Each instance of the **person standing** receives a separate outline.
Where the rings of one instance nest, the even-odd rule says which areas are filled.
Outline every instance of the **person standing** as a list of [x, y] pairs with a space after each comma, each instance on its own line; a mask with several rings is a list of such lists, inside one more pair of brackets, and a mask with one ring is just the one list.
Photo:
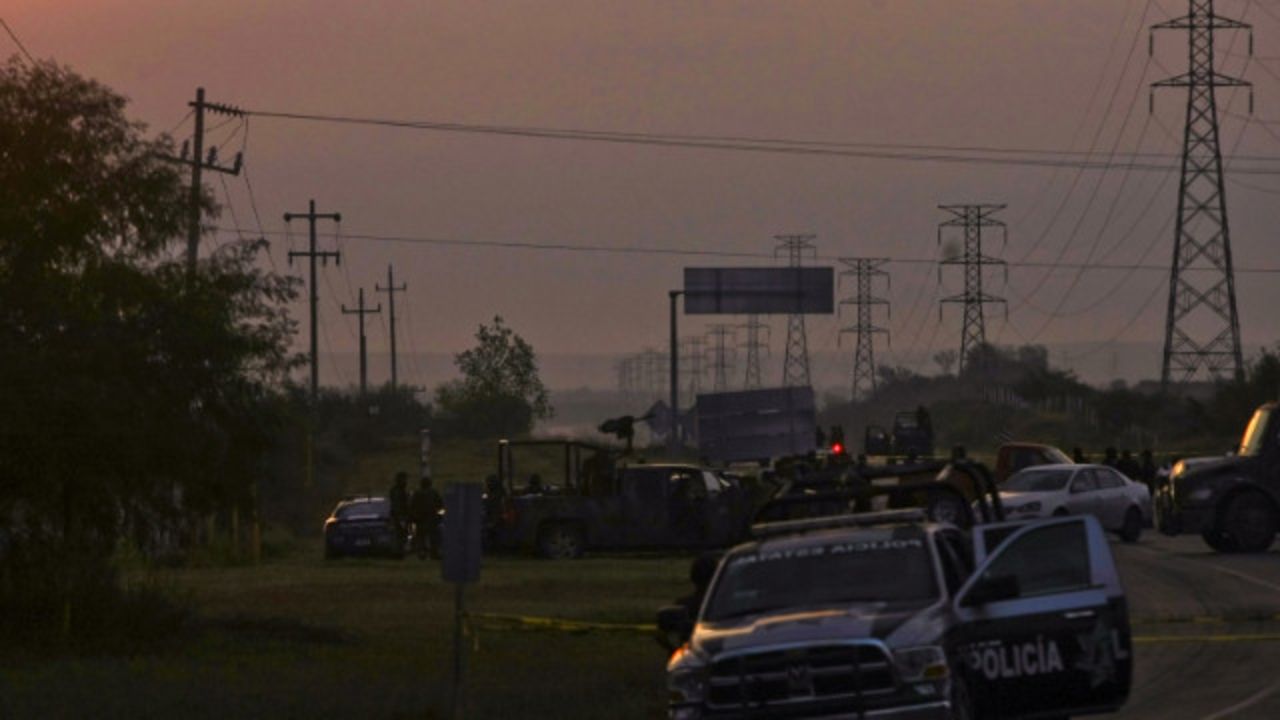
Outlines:
[[434, 489], [431, 477], [423, 477], [420, 482], [420, 487], [414, 491], [409, 502], [410, 519], [414, 527], [414, 550], [421, 558], [425, 558], [428, 551], [428, 540], [432, 557], [439, 557], [440, 513], [444, 506], [442, 496]]
[[409, 496], [407, 486], [407, 473], [403, 471], [398, 471], [395, 476], [393, 484], [388, 494], [391, 518], [396, 530], [400, 550], [404, 547], [409, 519]]

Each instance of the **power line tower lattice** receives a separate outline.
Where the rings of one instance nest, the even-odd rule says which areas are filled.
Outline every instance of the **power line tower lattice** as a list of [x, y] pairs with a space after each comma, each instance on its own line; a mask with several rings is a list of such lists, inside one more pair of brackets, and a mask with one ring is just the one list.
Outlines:
[[847, 305], [855, 306], [857, 315], [855, 324], [841, 329], [839, 334], [854, 333], [856, 338], [852, 372], [851, 400], [856, 401], [873, 393], [875, 389], [874, 337], [878, 334], [884, 334], [888, 340], [889, 331], [874, 324], [873, 312], [876, 306], [882, 306], [889, 312], [889, 303], [886, 299], [873, 296], [873, 285], [876, 278], [883, 277], [888, 285], [889, 274], [882, 269], [888, 259], [856, 258], [841, 258], [840, 262], [849, 269], [841, 272], [841, 280], [852, 277], [855, 282], [855, 294], [840, 301], [841, 310]]
[[1184, 88], [1188, 91], [1180, 184], [1161, 374], [1162, 384], [1191, 380], [1203, 371], [1215, 380], [1228, 368], [1237, 377], [1243, 372], [1243, 365], [1221, 153], [1215, 88], [1250, 88], [1250, 112], [1253, 104], [1252, 83], [1216, 72], [1214, 34], [1219, 30], [1249, 30], [1249, 54], [1253, 50], [1252, 29], [1248, 24], [1216, 15], [1213, 0], [1190, 0], [1187, 15], [1152, 26], [1149, 53], [1154, 51], [1154, 30], [1186, 30], [1189, 37], [1189, 72], [1151, 84], [1153, 109], [1155, 88]]
[[1004, 298], [984, 292], [984, 267], [999, 266], [1005, 270], [1005, 280], [1007, 284], [1007, 266], [1005, 261], [983, 254], [982, 244], [984, 228], [998, 228], [1002, 235], [1002, 244], [1007, 242], [1007, 226], [992, 217], [1007, 206], [1000, 204], [971, 204], [967, 205], [940, 205], [940, 209], [950, 213], [953, 217], [939, 225], [937, 241], [941, 247], [946, 231], [958, 228], [962, 230], [963, 246], [959, 254], [950, 255], [939, 262], [938, 275], [941, 283], [943, 269], [947, 266], [960, 265], [964, 270], [964, 292], [940, 299], [939, 315], [941, 320], [942, 304], [964, 304], [964, 318], [960, 348], [959, 369], [963, 370], [972, 350], [986, 343], [984, 305], [989, 304], [1004, 304], [1007, 312], [1007, 304]]
[[759, 315], [752, 314], [747, 316], [746, 324], [740, 326], [746, 333], [746, 338], [742, 347], [745, 351], [745, 373], [743, 385], [744, 389], [758, 389], [762, 387], [762, 373], [761, 356], [769, 352], [768, 344], [771, 332], [771, 327], [762, 322]]
[[690, 406], [695, 402], [701, 390], [701, 382], [703, 378], [704, 338], [695, 336], [682, 338], [680, 344], [680, 360], [688, 395], [686, 399]]
[[736, 352], [734, 346], [734, 326], [727, 324], [712, 324], [707, 331], [707, 335], [710, 342], [707, 351], [711, 362], [713, 383], [713, 391], [718, 393], [727, 391], [730, 376], [736, 357]]
[[[790, 313], [788, 317], [787, 332], [782, 383], [784, 387], [798, 386], [802, 387], [811, 385], [805, 321], [805, 316], [801, 313]], [[806, 256], [816, 258], [817, 253], [816, 248], [812, 241], [817, 237], [813, 234], [776, 235], [775, 257], [786, 253], [791, 268], [800, 268]]]

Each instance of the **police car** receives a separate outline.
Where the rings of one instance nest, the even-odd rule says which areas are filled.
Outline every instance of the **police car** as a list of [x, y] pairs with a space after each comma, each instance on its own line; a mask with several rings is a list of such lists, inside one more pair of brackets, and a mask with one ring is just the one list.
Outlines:
[[658, 617], [664, 631], [689, 630], [689, 641], [676, 650], [667, 664], [670, 718], [890, 718], [894, 719], [1060, 717], [1117, 710], [1128, 697], [1132, 672], [1132, 647], [1126, 600], [1103, 528], [1093, 516], [981, 524], [967, 534], [948, 524], [930, 522], [919, 509], [769, 523], [755, 527], [757, 540], [733, 548], [722, 558], [696, 618], [689, 618], [682, 608], [666, 608]]

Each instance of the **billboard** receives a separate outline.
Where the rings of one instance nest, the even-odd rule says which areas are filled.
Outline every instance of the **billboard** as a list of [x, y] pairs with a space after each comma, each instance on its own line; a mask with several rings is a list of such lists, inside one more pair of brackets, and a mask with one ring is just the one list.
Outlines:
[[815, 450], [816, 425], [814, 392], [810, 386], [804, 386], [699, 395], [695, 406], [699, 453], [712, 462], [753, 461], [806, 453]]
[[752, 267], [748, 268], [684, 268], [685, 314], [832, 314], [834, 310], [834, 270], [830, 267]]

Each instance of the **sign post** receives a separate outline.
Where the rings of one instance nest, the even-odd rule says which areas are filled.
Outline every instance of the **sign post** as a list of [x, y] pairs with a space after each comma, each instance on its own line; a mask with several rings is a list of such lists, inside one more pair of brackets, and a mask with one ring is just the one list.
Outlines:
[[455, 584], [454, 662], [451, 707], [451, 717], [455, 719], [462, 717], [464, 660], [465, 585], [478, 580], [480, 570], [482, 506], [482, 487], [475, 483], [455, 482], [448, 486], [445, 493], [445, 512], [442, 539], [442, 576], [444, 581]]

